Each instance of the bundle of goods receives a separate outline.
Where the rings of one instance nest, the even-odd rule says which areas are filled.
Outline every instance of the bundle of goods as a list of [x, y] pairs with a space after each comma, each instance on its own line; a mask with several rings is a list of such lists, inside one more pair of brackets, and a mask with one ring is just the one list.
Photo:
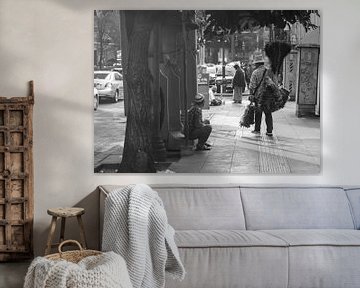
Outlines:
[[255, 107], [254, 103], [250, 103], [246, 108], [242, 117], [240, 121], [240, 126], [243, 127], [249, 128], [250, 126], [250, 125], [254, 124], [255, 111], [256, 107]]

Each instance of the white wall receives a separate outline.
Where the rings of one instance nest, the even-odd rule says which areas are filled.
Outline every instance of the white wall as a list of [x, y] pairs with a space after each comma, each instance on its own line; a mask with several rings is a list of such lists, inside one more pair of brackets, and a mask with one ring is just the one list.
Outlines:
[[[45, 240], [50, 219], [46, 212], [47, 207], [82, 205], [87, 209], [86, 230], [90, 244], [94, 247], [97, 240], [96, 195], [93, 191], [101, 184], [156, 183], [270, 183], [360, 185], [360, 133], [358, 127], [360, 120], [359, 66], [360, 62], [360, 16], [360, 2], [356, 0], [331, 1], [327, 0], [305, 0], [301, 1], [277, 0], [248, 1], [234, 0], [223, 1], [215, 0], [198, 0], [172, 1], [176, 6], [170, 4], [168, 0], [137, 1], [131, 0], [0, 0], [0, 96], [21, 96], [27, 94], [27, 81], [33, 79], [35, 83], [34, 140], [35, 175], [35, 246], [37, 254], [43, 252]], [[318, 176], [248, 176], [226, 175], [174, 175], [99, 175], [93, 174], [93, 115], [92, 111], [93, 53], [93, 9], [145, 9], [147, 8], [172, 9], [244, 9], [248, 8], [257, 9], [321, 9], [322, 13], [322, 102], [322, 126], [323, 154], [322, 173]]]

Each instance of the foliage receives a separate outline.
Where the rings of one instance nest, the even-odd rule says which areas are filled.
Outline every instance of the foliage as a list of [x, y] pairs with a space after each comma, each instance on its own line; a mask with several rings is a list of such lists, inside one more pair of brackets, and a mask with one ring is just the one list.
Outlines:
[[285, 27], [298, 22], [302, 24], [306, 30], [316, 28], [317, 26], [311, 23], [311, 15], [314, 14], [320, 15], [317, 10], [206, 10], [205, 13], [208, 24], [204, 32], [205, 38], [209, 39], [215, 36], [221, 36], [238, 32], [255, 29], [261, 27], [273, 25], [277, 28], [285, 29]]
[[98, 64], [101, 68], [103, 64], [103, 58], [104, 52], [111, 42], [120, 48], [120, 33], [119, 16], [118, 11], [112, 10], [96, 10], [94, 14], [95, 26], [95, 41], [99, 43], [99, 47], [100, 51], [99, 52], [100, 55]]

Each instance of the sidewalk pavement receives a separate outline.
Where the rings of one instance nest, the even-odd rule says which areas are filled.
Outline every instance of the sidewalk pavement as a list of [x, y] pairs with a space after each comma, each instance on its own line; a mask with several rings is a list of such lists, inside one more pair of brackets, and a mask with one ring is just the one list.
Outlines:
[[[255, 135], [251, 133], [253, 126], [249, 128], [239, 128], [239, 121], [249, 101], [245, 100], [242, 104], [233, 104], [231, 97], [224, 97], [226, 105], [216, 106], [211, 106], [209, 110], [203, 110], [203, 119], [210, 119], [213, 130], [209, 140], [213, 146], [211, 151], [196, 151], [189, 155], [184, 155], [178, 159], [171, 159], [172, 162], [168, 163], [166, 172], [187, 173], [219, 173], [256, 174], [315, 174], [320, 173], [321, 142], [320, 135], [320, 118], [296, 118], [295, 113], [295, 102], [288, 102], [284, 109], [273, 113], [274, 125], [274, 137], [265, 136], [265, 124], [263, 119], [261, 135]], [[116, 166], [121, 160], [125, 134], [126, 118], [124, 114], [123, 101], [115, 104], [102, 104], [94, 116], [94, 169], [105, 165]], [[105, 169], [101, 172], [117, 172], [110, 168], [109, 170]]]
[[226, 98], [225, 105], [213, 106], [208, 110], [203, 110], [203, 119], [210, 119], [213, 130], [208, 142], [213, 145], [212, 150], [208, 151], [196, 151], [193, 155], [183, 156], [178, 161], [171, 164], [167, 169], [177, 173], [227, 173], [250, 174], [315, 174], [320, 173], [321, 141], [320, 136], [320, 118], [296, 118], [295, 113], [295, 102], [288, 102], [284, 109], [273, 113], [274, 126], [273, 137], [265, 136], [265, 121], [264, 116], [260, 135], [252, 134], [253, 126], [249, 128], [239, 128], [240, 117], [249, 101], [245, 100], [242, 104], [234, 104], [230, 98]]

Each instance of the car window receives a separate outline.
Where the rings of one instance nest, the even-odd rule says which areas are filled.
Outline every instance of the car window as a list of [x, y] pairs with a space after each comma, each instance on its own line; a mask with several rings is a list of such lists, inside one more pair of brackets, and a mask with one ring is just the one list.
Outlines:
[[115, 80], [119, 80], [118, 81], [122, 80], [122, 76], [120, 74], [116, 73], [115, 74]]
[[94, 73], [94, 79], [104, 79], [108, 77], [106, 76], [110, 76], [110, 73]]

